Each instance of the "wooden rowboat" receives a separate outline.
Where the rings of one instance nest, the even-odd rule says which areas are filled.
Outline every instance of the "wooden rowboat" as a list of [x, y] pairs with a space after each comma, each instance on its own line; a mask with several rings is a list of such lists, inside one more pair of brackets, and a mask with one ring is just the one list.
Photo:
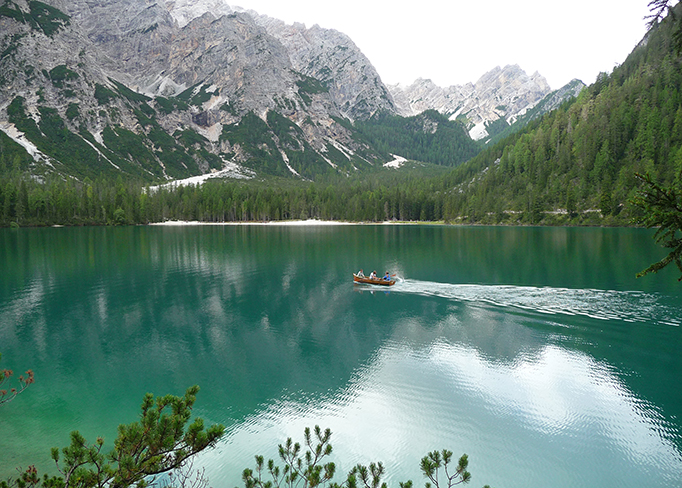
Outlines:
[[367, 277], [360, 277], [354, 273], [353, 274], [354, 283], [358, 283], [378, 285], [385, 286], [391, 286], [395, 284], [395, 280], [387, 281], [383, 279], [371, 279]]

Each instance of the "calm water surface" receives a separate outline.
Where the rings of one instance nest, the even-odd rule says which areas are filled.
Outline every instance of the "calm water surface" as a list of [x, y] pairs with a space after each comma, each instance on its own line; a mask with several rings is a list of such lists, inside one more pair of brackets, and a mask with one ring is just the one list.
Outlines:
[[[254, 454], [276, 457], [276, 445], [291, 435], [300, 441], [304, 427], [317, 424], [333, 429], [334, 458], [343, 473], [357, 462], [384, 461], [390, 487], [409, 478], [422, 485], [418, 461], [429, 450], [446, 448], [469, 455], [474, 486], [515, 487], [682, 487], [682, 286], [674, 269], [636, 281], [634, 274], [663, 255], [648, 231], [633, 229], [475, 228], [427, 226], [191, 226], [183, 227], [77, 228], [0, 230], [0, 366], [35, 371], [37, 383], [11, 403], [0, 408], [0, 477], [12, 476], [15, 467], [36, 464], [43, 471], [50, 471], [49, 448], [68, 445], [69, 432], [78, 428], [90, 441], [101, 435], [111, 444], [118, 424], [135, 421], [145, 392], [182, 394], [193, 383], [201, 386], [195, 412], [210, 422], [225, 423], [229, 432], [218, 448], [197, 458], [215, 488], [241, 486], [241, 470], [253, 466]], [[351, 272], [359, 269], [396, 272], [401, 279], [390, 291], [351, 284]]]

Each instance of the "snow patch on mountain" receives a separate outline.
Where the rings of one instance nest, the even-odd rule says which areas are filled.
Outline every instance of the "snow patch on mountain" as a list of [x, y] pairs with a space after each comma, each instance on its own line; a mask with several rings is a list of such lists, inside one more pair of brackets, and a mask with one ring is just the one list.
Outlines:
[[43, 153], [32, 143], [25, 137], [25, 134], [17, 129], [14, 124], [4, 121], [0, 122], [0, 129], [9, 137], [24, 148], [35, 161], [40, 161], [52, 166], [50, 162], [50, 158]]
[[406, 158], [397, 155], [391, 154], [394, 158], [393, 160], [386, 163], [382, 166], [389, 168], [394, 168], [396, 169], [401, 167], [407, 160]]
[[466, 124], [472, 138], [476, 140], [489, 136], [485, 126], [499, 119], [512, 120], [531, 108], [551, 91], [546, 79], [536, 71], [530, 77], [517, 65], [508, 65], [503, 68], [497, 67], [482, 75], [476, 83], [469, 83], [462, 85], [455, 85], [443, 88], [427, 79], [418, 79], [409, 86], [399, 85], [388, 86], [400, 114], [404, 116], [412, 116], [429, 109], [434, 109], [447, 116], [452, 120], [461, 116], [466, 117]]

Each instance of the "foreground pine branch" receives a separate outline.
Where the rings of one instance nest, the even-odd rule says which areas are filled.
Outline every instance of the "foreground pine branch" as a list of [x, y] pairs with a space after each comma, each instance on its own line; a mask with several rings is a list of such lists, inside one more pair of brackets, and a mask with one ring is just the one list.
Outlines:
[[52, 457], [60, 474], [52, 477], [45, 476], [41, 479], [34, 465], [21, 474], [20, 479], [0, 482], [0, 488], [16, 487], [21, 488], [105, 488], [144, 487], [154, 480], [154, 476], [180, 469], [189, 458], [205, 449], [214, 446], [224, 433], [224, 427], [220, 424], [205, 428], [203, 420], [199, 418], [189, 423], [199, 386], [193, 386], [181, 397], [170, 395], [155, 398], [150, 394], [146, 395], [142, 404], [140, 420], [127, 425], [120, 425], [113, 449], [109, 454], [104, 452], [104, 439], [98, 438], [92, 446], [88, 444], [83, 436], [77, 431], [71, 432], [71, 444], [61, 450], [52, 448]]
[[[284, 445], [279, 445], [279, 456], [284, 465], [279, 467], [272, 458], [265, 463], [263, 456], [255, 456], [256, 464], [255, 469], [245, 469], [242, 476], [246, 488], [387, 488], [386, 483], [381, 481], [385, 471], [382, 463], [372, 463], [368, 466], [358, 464], [349, 471], [345, 480], [339, 484], [333, 480], [337, 468], [333, 462], [323, 462], [332, 452], [330, 428], [323, 431], [316, 425], [312, 434], [310, 428], [304, 430], [304, 445], [306, 450], [303, 454], [301, 444], [288, 438]], [[456, 485], [469, 483], [472, 477], [468, 469], [468, 456], [463, 454], [452, 472], [452, 451], [443, 450], [430, 452], [421, 461], [421, 472], [430, 481], [425, 484], [425, 488], [451, 488]], [[399, 483], [400, 488], [413, 488], [412, 480]], [[443, 477], [438, 477], [442, 471]]]
[[[682, 191], [673, 184], [669, 187], [663, 187], [653, 181], [649, 174], [643, 175], [637, 173], [636, 177], [644, 184], [632, 201], [633, 204], [643, 210], [644, 214], [637, 222], [649, 228], [658, 227], [654, 237], [657, 243], [671, 250], [667, 256], [637, 274], [637, 278], [650, 273], [656, 273], [673, 262], [682, 273]], [[678, 280], [682, 281], [682, 275]]]

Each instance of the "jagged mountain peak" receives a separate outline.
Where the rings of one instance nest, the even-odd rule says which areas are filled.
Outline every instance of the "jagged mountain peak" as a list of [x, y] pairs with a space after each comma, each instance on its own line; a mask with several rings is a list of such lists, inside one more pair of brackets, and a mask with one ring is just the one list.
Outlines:
[[[353, 122], [367, 121], [377, 114], [417, 113], [416, 93], [426, 109], [434, 108], [452, 119], [462, 116], [475, 126], [483, 108], [502, 118], [514, 113], [513, 102], [528, 105], [525, 94], [543, 90], [544, 79], [537, 73], [529, 77], [516, 65], [495, 68], [474, 83], [440, 89], [432, 80], [420, 79], [394, 94], [385, 86], [375, 68], [350, 37], [336, 30], [296, 23], [291, 24], [217, 0], [43, 0], [55, 8], [55, 26], [43, 34], [22, 13], [0, 12], [0, 27], [9, 34], [0, 39], [0, 51], [10, 54], [0, 60], [0, 75], [13, 89], [0, 92], [0, 124], [9, 120], [10, 107], [16, 123], [42, 147], [50, 147], [29, 119], [40, 125], [49, 122], [75, 134], [75, 142], [91, 152], [87, 163], [96, 166], [106, 157], [106, 169], [116, 168], [149, 179], [186, 177], [220, 167], [228, 162], [265, 166], [265, 173], [310, 177], [328, 171], [349, 172], [380, 162], [389, 153], [376, 149], [358, 134]], [[5, 4], [29, 11], [36, 2], [5, 0]], [[79, 177], [96, 170], [83, 166], [69, 174]], [[137, 147], [135, 155], [126, 153], [124, 138]], [[467, 105], [473, 96], [478, 97], [477, 105]], [[59, 16], [62, 11], [70, 20], [70, 24]]]
[[488, 136], [486, 126], [499, 119], [511, 120], [531, 107], [551, 91], [546, 79], [537, 72], [530, 76], [517, 64], [511, 64], [503, 67], [497, 66], [485, 73], [474, 83], [444, 87], [440, 87], [431, 80], [419, 78], [409, 86], [394, 85], [388, 86], [400, 114], [406, 116], [414, 115], [428, 109], [434, 109], [452, 118], [465, 117], [472, 139], [481, 139]]
[[[167, 2], [124, 0], [47, 0], [54, 8], [55, 19], [67, 18], [50, 37], [37, 31], [27, 13], [34, 2], [20, 2], [21, 13], [12, 1], [8, 12], [0, 12], [0, 24], [7, 35], [0, 40], [0, 50], [10, 53], [0, 61], [0, 75], [13, 89], [0, 91], [0, 119], [2, 130], [18, 141], [25, 136], [36, 141], [39, 148], [51, 148], [43, 132], [58, 126], [66, 138], [89, 154], [77, 169], [68, 153], [52, 154], [55, 171], [79, 178], [114, 169], [150, 179], [188, 177], [230, 163], [242, 163], [272, 174], [309, 177], [328, 171], [351, 171], [383, 160], [366, 143], [353, 140], [353, 127], [342, 119], [345, 114], [369, 114], [377, 111], [371, 97], [360, 98], [366, 79], [346, 79], [346, 92], [338, 91], [333, 83], [321, 83], [314, 70], [297, 69], [286, 46], [255, 21], [256, 15], [220, 2], [202, 0]], [[338, 79], [343, 79], [343, 66], [331, 64], [330, 71], [338, 71]], [[317, 27], [304, 31], [322, 37], [324, 30]], [[136, 146], [134, 153], [127, 153], [126, 145]], [[348, 40], [342, 44], [352, 51]]]
[[242, 11], [241, 7], [232, 7], [222, 0], [164, 0], [165, 6], [169, 13], [177, 23], [180, 28], [184, 27], [193, 20], [202, 16], [208, 13], [217, 18], [223, 15], [229, 15], [237, 11]]
[[545, 78], [536, 71], [536, 72], [529, 76], [518, 64], [511, 64], [503, 67], [497, 66], [481, 76], [476, 82], [474, 86], [483, 86], [494, 85], [498, 87], [513, 84], [520, 84], [530, 83], [536, 85], [540, 89], [547, 92], [551, 91], [550, 87]]

